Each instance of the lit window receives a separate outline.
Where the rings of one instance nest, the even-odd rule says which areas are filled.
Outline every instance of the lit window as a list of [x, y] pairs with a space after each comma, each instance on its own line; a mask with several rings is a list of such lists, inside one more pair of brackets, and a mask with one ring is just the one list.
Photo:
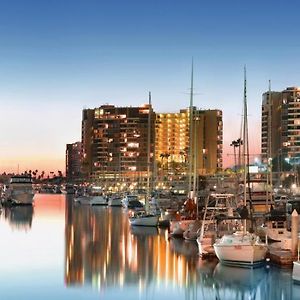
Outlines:
[[138, 148], [139, 147], [139, 143], [135, 143], [131, 142], [130, 144], [129, 142], [127, 146], [130, 148]]

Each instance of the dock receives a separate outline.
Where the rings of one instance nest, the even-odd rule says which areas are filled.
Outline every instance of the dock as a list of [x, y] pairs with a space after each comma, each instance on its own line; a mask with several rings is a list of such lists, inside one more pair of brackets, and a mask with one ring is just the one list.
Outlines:
[[273, 263], [282, 267], [292, 267], [293, 265], [293, 261], [296, 261], [297, 259], [297, 254], [295, 257], [290, 250], [284, 250], [277, 248], [275, 248], [271, 246], [270, 248], [269, 246], [269, 251], [267, 257], [268, 258], [269, 258], [271, 263]]

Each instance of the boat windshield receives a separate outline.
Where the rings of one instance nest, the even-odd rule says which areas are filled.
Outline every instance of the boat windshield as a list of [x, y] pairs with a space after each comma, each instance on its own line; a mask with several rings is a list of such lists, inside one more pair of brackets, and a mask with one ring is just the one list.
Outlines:
[[136, 207], [143, 207], [142, 203], [137, 200], [130, 200], [129, 206]]

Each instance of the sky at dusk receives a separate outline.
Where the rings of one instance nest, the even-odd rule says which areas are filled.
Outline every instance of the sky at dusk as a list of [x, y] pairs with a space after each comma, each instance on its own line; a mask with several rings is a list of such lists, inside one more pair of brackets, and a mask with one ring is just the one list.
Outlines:
[[148, 91], [152, 91], [152, 101], [156, 112], [175, 112], [189, 105], [189, 96], [191, 61], [194, 57], [195, 105], [201, 108], [222, 109], [224, 124], [224, 160], [229, 164], [230, 142], [239, 137], [243, 94], [243, 65], [247, 64], [250, 142], [252, 146], [252, 153], [260, 153], [260, 124], [261, 94], [268, 89], [268, 80], [272, 79], [272, 89], [280, 91], [287, 87], [300, 85], [300, 64], [299, 13], [300, 3], [296, 1], [232, 1], [168, 0], [161, 1], [125, 0], [98, 1], [90, 0], [2, 0], [0, 4], [0, 101], [1, 105], [0, 130], [0, 171], [12, 171], [34, 169], [50, 171], [65, 170], [65, 144], [81, 140], [81, 113], [83, 108], [92, 108], [108, 103], [120, 106], [139, 105], [147, 102]]

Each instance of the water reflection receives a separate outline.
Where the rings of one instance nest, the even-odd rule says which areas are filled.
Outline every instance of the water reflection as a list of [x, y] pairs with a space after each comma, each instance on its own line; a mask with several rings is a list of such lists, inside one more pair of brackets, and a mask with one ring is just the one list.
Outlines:
[[253, 269], [249, 268], [238, 268], [223, 265], [214, 261], [203, 261], [199, 258], [197, 244], [178, 239], [168, 239], [168, 231], [152, 228], [130, 228], [127, 216], [121, 208], [111, 208], [80, 206], [73, 206], [72, 201], [67, 203], [66, 212], [66, 231], [65, 280], [68, 286], [79, 285], [91, 285], [101, 290], [117, 290], [127, 286], [134, 287], [140, 298], [146, 297], [144, 292], [153, 289], [156, 298], [163, 299], [163, 293], [178, 291], [178, 295], [175, 294], [174, 299], [291, 299], [295, 299], [296, 289], [292, 283], [290, 270], [277, 271], [274, 267]]
[[199, 252], [197, 242], [193, 241], [188, 241], [181, 239], [175, 238], [171, 238], [170, 241], [170, 249], [176, 253], [183, 255], [187, 257], [197, 257]]
[[213, 275], [215, 280], [216, 286], [215, 290], [218, 298], [221, 299], [256, 299], [256, 295], [261, 285], [267, 276], [266, 270], [262, 267], [263, 268], [240, 268], [228, 266], [218, 263], [214, 270], [214, 274]]
[[[222, 265], [214, 261], [204, 261], [199, 258], [196, 243], [173, 239], [168, 239], [168, 231], [151, 228], [131, 228], [126, 214], [121, 208], [113, 208], [81, 206], [73, 206], [73, 199], [63, 195], [36, 195], [35, 200], [34, 213], [32, 207], [17, 207], [3, 211], [0, 220], [0, 233], [2, 238], [1, 255], [5, 257], [0, 266], [0, 284], [2, 299], [30, 299], [35, 300], [43, 298], [52, 299], [123, 299], [125, 294], [126, 299], [198, 299], [223, 299], [283, 300], [300, 298], [300, 286], [292, 283], [290, 270], [282, 270], [273, 266], [255, 269], [235, 268]], [[23, 284], [22, 289], [15, 289], [16, 283]], [[45, 287], [47, 287], [47, 294], [45, 297]]]
[[195, 273], [198, 257], [187, 265], [187, 258], [179, 254], [175, 251], [171, 251], [174, 246], [174, 242], [169, 242], [167, 231], [162, 231], [158, 232], [156, 228], [130, 228], [126, 214], [124, 214], [121, 208], [111, 208], [74, 206], [69, 202], [66, 211], [66, 264], [65, 271], [67, 284], [89, 284], [96, 285], [100, 290], [107, 286], [122, 287], [128, 284], [136, 284], [141, 290], [147, 283], [154, 282], [157, 284], [164, 283], [175, 283], [180, 286], [184, 285], [190, 273]]
[[34, 210], [33, 206], [29, 205], [31, 206], [23, 206], [5, 207], [4, 210], [4, 216], [5, 218], [13, 229], [24, 230], [26, 231], [31, 229]]

